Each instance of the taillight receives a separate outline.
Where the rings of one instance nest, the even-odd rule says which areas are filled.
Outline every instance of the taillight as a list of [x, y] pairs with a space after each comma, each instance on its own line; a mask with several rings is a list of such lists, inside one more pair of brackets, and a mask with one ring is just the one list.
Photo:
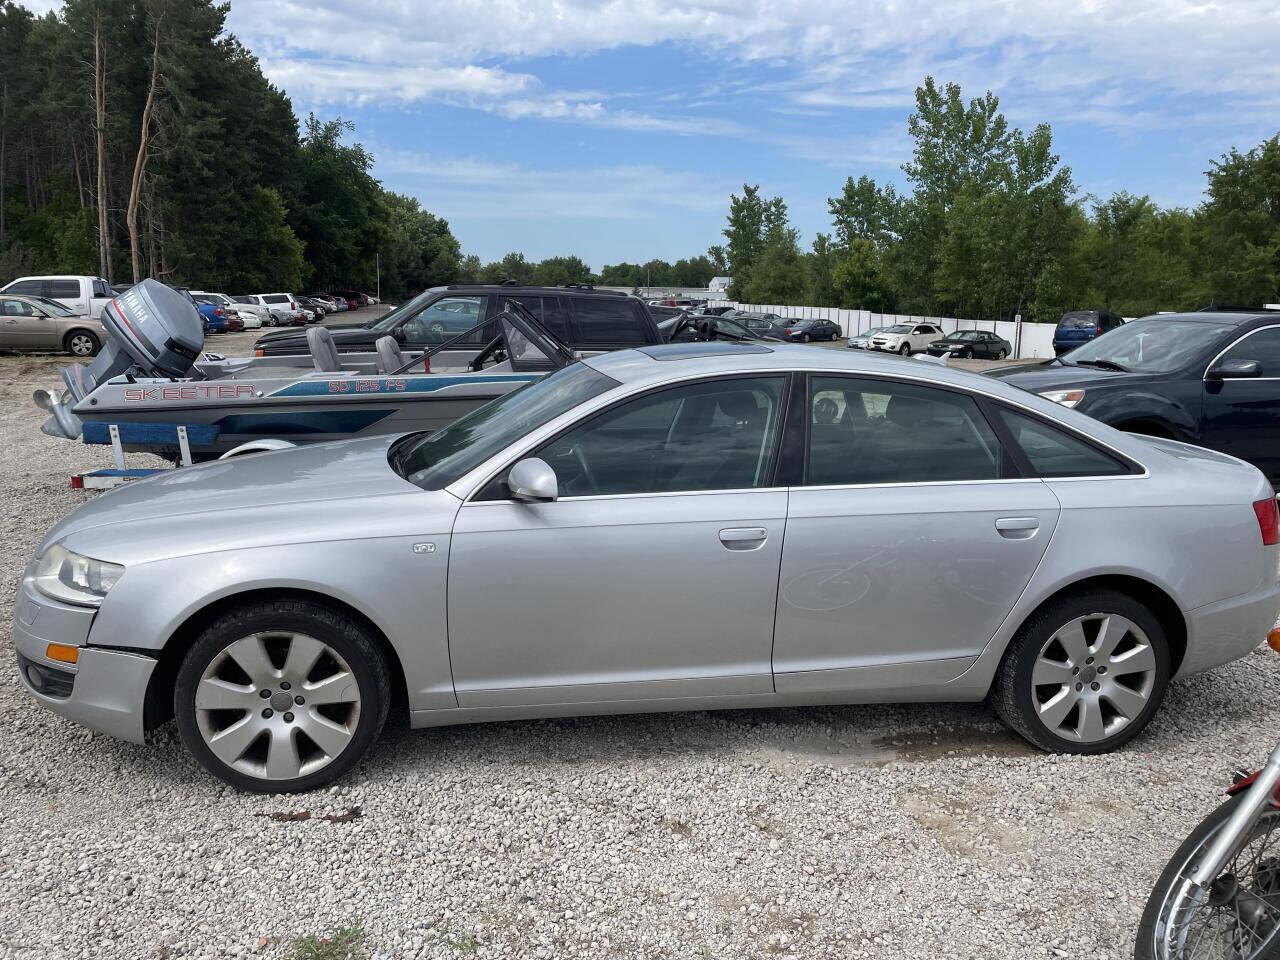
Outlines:
[[785, 336], [786, 335], [791, 335], [793, 331], [792, 330], [791, 328], [784, 328], [783, 332]]
[[1275, 545], [1280, 542], [1280, 512], [1277, 508], [1277, 503], [1275, 497], [1271, 497], [1255, 501], [1252, 505], [1257, 518], [1264, 545]]
[[1100, 335], [1104, 332], [1103, 331], [1102, 327], [1100, 325], [1095, 328], [1095, 336]]
[[223, 311], [221, 307], [215, 307], [214, 312], [215, 316], [223, 316]]

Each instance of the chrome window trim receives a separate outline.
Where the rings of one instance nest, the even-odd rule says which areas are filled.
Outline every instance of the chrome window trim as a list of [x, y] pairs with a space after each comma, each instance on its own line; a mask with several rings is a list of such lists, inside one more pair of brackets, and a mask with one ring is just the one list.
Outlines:
[[[1120, 480], [1150, 478], [1150, 470], [1142, 459], [1019, 401], [979, 388], [940, 383], [924, 375], [857, 371], [839, 367], [812, 367], [807, 366], [751, 367], [687, 377], [682, 376], [676, 371], [662, 378], [622, 382], [616, 387], [565, 413], [505, 448], [444, 489], [467, 505], [506, 466], [511, 465], [544, 440], [614, 403], [622, 401], [631, 396], [675, 384], [729, 376], [733, 377], [810, 375], [859, 377], [890, 382], [905, 381], [986, 398], [992, 403], [1003, 403], [1049, 422], [1055, 427], [1102, 448], [1125, 461], [1137, 465], [1141, 471], [1127, 474], [1053, 478], [1014, 478], [967, 481], [927, 481], [892, 484], [898, 486], [915, 486], [957, 483], [1002, 483], [1031, 480], [1037, 482]], [[690, 491], [699, 495], [738, 492], [734, 491]], [[674, 493], [617, 495], [619, 496], [670, 496]], [[823, 487], [803, 486], [785, 489], [827, 489]], [[518, 501], [498, 500], [482, 502], [509, 503]], [[852, 488], [879, 485], [844, 485]]]
[[[1244, 333], [1229, 344], [1213, 357], [1206, 367], [1202, 376], [1202, 382], [1208, 382], [1208, 371], [1227, 353], [1239, 344], [1256, 334], [1267, 330], [1280, 329], [1280, 322], [1257, 327]], [[1259, 377], [1255, 378], [1230, 378], [1234, 381], [1244, 382], [1249, 381], [1271, 381], [1280, 380], [1280, 377]]]

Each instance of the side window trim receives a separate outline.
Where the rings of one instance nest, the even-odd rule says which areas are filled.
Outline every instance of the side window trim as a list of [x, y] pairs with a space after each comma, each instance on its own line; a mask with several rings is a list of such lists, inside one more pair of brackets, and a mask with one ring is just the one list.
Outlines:
[[[1119, 451], [1099, 443], [1068, 426], [1049, 419], [1029, 409], [991, 398], [984, 397], [980, 400], [990, 409], [984, 412], [1004, 441], [1005, 437], [1013, 456], [1022, 466], [1025, 477], [1043, 480], [1085, 479], [1113, 479], [1147, 474], [1146, 468]], [[1049, 429], [1064, 434], [1088, 447], [1095, 452], [1111, 460], [1119, 463], [1125, 468], [1124, 472], [1116, 474], [1083, 474], [1067, 477], [1041, 477], [1031, 464], [1029, 459], [1009, 430], [1004, 417], [999, 415], [1001, 410], [1041, 423]]]
[[[475, 487], [465, 503], [518, 503], [508, 496], [484, 496], [497, 490], [498, 483], [517, 462], [556, 442], [566, 435], [584, 427], [627, 404], [660, 393], [712, 381], [727, 382], [738, 380], [783, 379], [782, 400], [779, 412], [779, 428], [775, 430], [769, 463], [764, 472], [771, 484], [750, 489], [758, 491], [776, 488], [781, 446], [787, 423], [788, 398], [792, 395], [788, 382], [801, 376], [785, 371], [758, 371], [726, 375], [715, 375], [659, 384], [644, 390], [622, 397], [572, 422], [506, 462]], [[616, 499], [645, 497], [697, 495], [728, 492], [729, 488], [712, 490], [672, 491], [566, 496], [558, 500]]]

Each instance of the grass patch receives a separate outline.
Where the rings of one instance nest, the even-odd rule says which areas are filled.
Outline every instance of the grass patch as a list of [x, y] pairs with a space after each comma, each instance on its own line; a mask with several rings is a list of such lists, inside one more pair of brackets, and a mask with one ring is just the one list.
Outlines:
[[367, 955], [365, 948], [365, 934], [362, 924], [357, 920], [348, 925], [336, 928], [325, 935], [307, 935], [296, 938], [289, 944], [288, 951], [284, 956], [285, 960], [363, 960]]

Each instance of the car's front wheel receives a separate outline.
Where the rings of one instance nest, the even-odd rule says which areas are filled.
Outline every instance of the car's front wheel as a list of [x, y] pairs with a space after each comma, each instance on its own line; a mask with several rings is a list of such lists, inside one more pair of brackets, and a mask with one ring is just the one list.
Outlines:
[[903, 356], [910, 356], [911, 352], [911, 348], [909, 343], [903, 343], [899, 349], [899, 353]]
[[1032, 616], [1012, 642], [997, 673], [990, 699], [997, 713], [1007, 725], [1039, 748], [1053, 752], [1093, 754], [1111, 751], [1135, 737], [1157, 712], [1168, 684], [1171, 660], [1165, 631], [1150, 610], [1130, 597], [1110, 589], [1081, 591], [1053, 602]]
[[219, 617], [195, 641], [179, 668], [175, 690], [175, 713], [182, 739], [203, 766], [223, 780], [242, 789], [263, 792], [299, 792], [326, 785], [346, 773], [365, 755], [385, 722], [390, 700], [390, 676], [386, 661], [366, 627], [339, 612], [316, 603], [292, 599], [253, 602]]

